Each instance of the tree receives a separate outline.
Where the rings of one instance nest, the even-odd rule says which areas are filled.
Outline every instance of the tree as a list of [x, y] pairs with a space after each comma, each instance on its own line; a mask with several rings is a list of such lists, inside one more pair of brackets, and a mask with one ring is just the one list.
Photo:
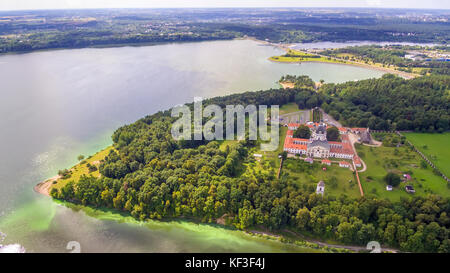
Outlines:
[[308, 126], [304, 125], [300, 125], [294, 133], [293, 137], [298, 138], [309, 139], [311, 134], [311, 132]]
[[334, 126], [332, 127], [327, 128], [327, 140], [332, 141], [336, 141], [338, 140], [340, 135], [339, 131], [337, 127]]
[[421, 160], [421, 168], [426, 169], [428, 166], [427, 162], [423, 160]]
[[398, 174], [391, 172], [389, 172], [384, 178], [385, 182], [389, 185], [395, 186], [394, 187], [399, 185], [401, 180], [400, 176]]
[[308, 227], [310, 219], [310, 212], [308, 208], [304, 207], [304, 208], [298, 210], [296, 216], [297, 227], [301, 229], [305, 229]]
[[80, 155], [77, 157], [78, 161], [81, 161], [85, 158], [84, 155]]
[[50, 191], [50, 196], [53, 198], [59, 198], [59, 190], [56, 188], [52, 188]]

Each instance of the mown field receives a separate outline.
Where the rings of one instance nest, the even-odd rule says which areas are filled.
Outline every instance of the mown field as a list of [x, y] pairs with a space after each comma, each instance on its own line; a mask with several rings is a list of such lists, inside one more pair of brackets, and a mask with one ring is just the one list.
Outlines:
[[[312, 164], [304, 162], [305, 161], [295, 158], [288, 158], [283, 164], [283, 175], [287, 175], [288, 179], [293, 181], [304, 187], [311, 187], [316, 188], [317, 184], [321, 180], [325, 182], [325, 195], [338, 197], [344, 195], [355, 198], [359, 198], [360, 196], [359, 190], [356, 179], [352, 171], [347, 168], [339, 167], [336, 163], [330, 166], [322, 165], [318, 162]], [[322, 170], [325, 166], [326, 170]]]
[[[356, 144], [355, 146], [359, 155], [367, 165], [367, 171], [359, 173], [363, 189], [366, 195], [374, 195], [380, 198], [386, 198], [393, 201], [398, 201], [402, 197], [407, 197], [412, 196], [403, 189], [407, 185], [412, 185], [416, 191], [415, 195], [425, 196], [431, 194], [437, 194], [443, 196], [450, 196], [450, 188], [445, 180], [441, 177], [435, 174], [430, 167], [423, 168], [421, 165], [422, 160], [418, 154], [406, 146], [397, 147], [370, 147]], [[412, 176], [411, 180], [407, 182], [401, 182], [399, 186], [392, 191], [387, 191], [384, 178], [388, 172], [393, 172], [402, 175], [408, 173]]]
[[285, 104], [280, 107], [280, 113], [278, 114], [283, 115], [289, 113], [300, 111], [297, 104], [295, 103], [287, 103], [289, 104]]
[[450, 132], [440, 134], [422, 133], [404, 133], [407, 139], [418, 149], [430, 160], [435, 164], [437, 168], [447, 176], [450, 177]]
[[[61, 188], [70, 181], [78, 181], [82, 175], [91, 175], [95, 177], [100, 177], [100, 172], [99, 174], [98, 168], [100, 161], [104, 159], [108, 155], [110, 151], [114, 147], [110, 146], [102, 150], [82, 161], [70, 169], [71, 173], [70, 177], [66, 179], [58, 179], [56, 185], [55, 183], [52, 187], [59, 189]], [[90, 172], [88, 167], [88, 163], [97, 167], [97, 171]]]
[[348, 63], [347, 61], [343, 60], [339, 60], [334, 58], [328, 57], [318, 56], [306, 53], [301, 51], [295, 50], [290, 49], [285, 55], [277, 56], [270, 57], [269, 60], [277, 62], [295, 62], [293, 63], [302, 62], [317, 62], [338, 63], [344, 63], [342, 64]]

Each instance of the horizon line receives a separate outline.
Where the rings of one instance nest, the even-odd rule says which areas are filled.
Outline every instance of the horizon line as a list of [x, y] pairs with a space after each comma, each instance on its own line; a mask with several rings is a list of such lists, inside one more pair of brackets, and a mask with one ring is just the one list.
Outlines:
[[16, 9], [6, 10], [0, 9], [0, 12], [18, 12], [22, 11], [26, 12], [31, 11], [46, 11], [69, 10], [131, 10], [129, 9], [138, 10], [174, 9], [281, 9], [285, 8], [292, 9], [342, 9], [379, 9], [402, 10], [431, 10], [450, 11], [450, 8], [432, 8], [434, 7], [426, 8], [404, 7], [363, 7], [359, 6], [349, 7], [338, 7], [334, 6], [322, 7], [310, 7], [288, 6], [270, 6], [266, 7], [248, 6], [234, 6], [212, 7], [207, 6], [203, 7], [96, 7], [74, 8], [52, 8], [20, 9]]

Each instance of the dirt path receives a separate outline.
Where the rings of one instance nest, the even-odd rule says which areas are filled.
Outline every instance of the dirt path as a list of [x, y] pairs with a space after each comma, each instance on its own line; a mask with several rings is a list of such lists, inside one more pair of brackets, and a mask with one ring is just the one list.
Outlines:
[[[307, 238], [301, 234], [295, 232], [284, 228], [283, 232], [288, 233], [301, 240], [307, 242], [311, 243], [316, 244], [321, 247], [339, 248], [344, 249], [345, 249], [356, 252], [364, 251], [368, 251], [367, 247], [361, 246], [347, 245], [335, 244], [331, 244], [323, 242], [318, 240]], [[278, 238], [282, 237], [282, 236], [276, 233], [271, 232], [267, 231], [255, 230], [248, 230], [247, 233], [252, 234], [256, 234], [265, 235]], [[400, 251], [399, 250], [391, 248], [385, 248], [381, 247], [383, 252], [388, 252], [397, 253]]]
[[[367, 247], [359, 246], [346, 245], [332, 244], [322, 242], [317, 240], [305, 238], [303, 235], [297, 233], [290, 230], [283, 230], [283, 231], [291, 234], [297, 237], [299, 237], [303, 240], [307, 242], [314, 243], [320, 246], [325, 246], [333, 248], [342, 248], [357, 252], [362, 251], [367, 251]], [[382, 248], [382, 251], [392, 252], [395, 253], [399, 252], [399, 250], [390, 248]]]
[[380, 147], [382, 144], [382, 142], [375, 140], [372, 138], [371, 141], [372, 144], [363, 143], [363, 145], [371, 147]]
[[348, 134], [351, 145], [355, 155], [358, 156], [360, 160], [363, 167], [363, 169], [359, 171], [358, 171], [354, 162], [355, 161], [352, 161], [354, 170], [355, 170], [355, 173], [359, 187], [361, 195], [362, 196], [364, 196], [364, 194], [361, 182], [359, 177], [359, 173], [362, 172], [366, 171], [367, 168], [365, 163], [358, 155], [356, 150], [354, 146], [354, 143], [357, 142], [358, 137], [354, 134], [352, 133], [350, 133]]

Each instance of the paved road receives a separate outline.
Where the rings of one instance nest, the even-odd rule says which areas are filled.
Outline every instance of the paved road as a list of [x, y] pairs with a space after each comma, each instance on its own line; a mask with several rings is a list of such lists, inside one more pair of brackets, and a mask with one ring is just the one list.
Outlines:
[[337, 121], [331, 116], [327, 114], [324, 110], [320, 108], [321, 113], [322, 111], [322, 116], [324, 121], [327, 120], [326, 123], [327, 123], [334, 126], [338, 127], [342, 127], [342, 124], [341, 124]]

